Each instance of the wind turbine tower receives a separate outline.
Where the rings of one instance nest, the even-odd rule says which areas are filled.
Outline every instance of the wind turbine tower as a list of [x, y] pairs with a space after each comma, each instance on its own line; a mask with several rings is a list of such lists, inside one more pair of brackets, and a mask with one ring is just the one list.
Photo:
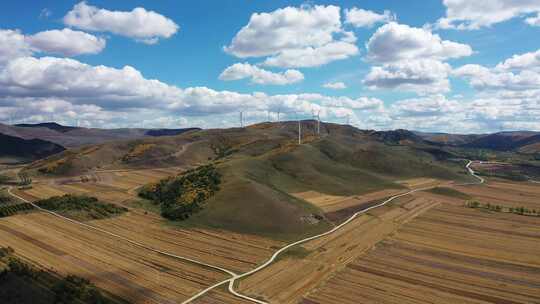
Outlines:
[[244, 112], [240, 111], [240, 127], [243, 128], [243, 113]]
[[298, 144], [301, 145], [301, 121], [299, 118], [298, 123]]
[[317, 118], [317, 133], [319, 137], [320, 135], [320, 111], [319, 109], [316, 116]]

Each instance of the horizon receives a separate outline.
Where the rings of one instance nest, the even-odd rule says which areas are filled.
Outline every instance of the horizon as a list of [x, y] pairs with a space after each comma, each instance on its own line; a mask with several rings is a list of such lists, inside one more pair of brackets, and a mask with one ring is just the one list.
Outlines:
[[[145, 128], [139, 127], [128, 127], [108, 128], [90, 127], [70, 125], [66, 125], [53, 121], [48, 121], [32, 123], [27, 123], [7, 124], [0, 122], [0, 125], [19, 127], [22, 125], [34, 126], [48, 124], [55, 124], [59, 126], [66, 127], [88, 129], [101, 129], [105, 130], [124, 129], [156, 130], [162, 129], [164, 130], [187, 129], [212, 130], [216, 130], [238, 128], [247, 128], [258, 124], [273, 123], [277, 124], [282, 123], [295, 123], [299, 120], [283, 120], [281, 121], [262, 121], [244, 125], [243, 127], [237, 126], [207, 128], [196, 126], [188, 126], [176, 128], [158, 127]], [[373, 129], [363, 129], [356, 126], [331, 122], [326, 122], [321, 120], [321, 124], [333, 124], [343, 126], [349, 126], [362, 131], [372, 131], [376, 132], [395, 131], [404, 130], [413, 133], [436, 134], [459, 135], [486, 135], [508, 133], [520, 133], [524, 132], [531, 133], [540, 133], [540, 131], [521, 129], [523, 130], [509, 130], [480, 133], [456, 133], [440, 132], [434, 131], [434, 132], [400, 128], [383, 130]], [[311, 118], [301, 119], [300, 122], [315, 122], [318, 120]]]
[[384, 130], [404, 129], [419, 132], [457, 134], [482, 134], [517, 131], [540, 131], [540, 42], [535, 38], [540, 30], [540, 5], [494, 1], [490, 4], [468, 5], [462, 1], [412, 1], [405, 3], [386, 1], [366, 1], [361, 4], [351, 1], [299, 1], [247, 2], [240, 6], [236, 2], [188, 3], [143, 1], [112, 3], [102, 0], [88, 1], [34, 1], [30, 7], [22, 3], [2, 3], [0, 17], [0, 122], [4, 124], [38, 123], [48, 120], [64, 125], [112, 129], [118, 128], [171, 129], [196, 126], [202, 128], [228, 128], [238, 126], [238, 113], [244, 112], [247, 124], [286, 119], [309, 119], [319, 112], [322, 121], [340, 124], [347, 122], [359, 129]]

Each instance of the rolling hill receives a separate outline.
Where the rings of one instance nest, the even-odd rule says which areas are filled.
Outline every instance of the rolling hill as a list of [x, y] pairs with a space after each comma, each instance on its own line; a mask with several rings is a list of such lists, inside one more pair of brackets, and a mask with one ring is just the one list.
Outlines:
[[27, 140], [20, 138], [3, 134], [0, 133], [0, 156], [0, 162], [5, 163], [14, 163], [31, 161], [44, 158], [63, 151], [66, 149], [58, 144], [38, 139]]
[[480, 137], [462, 146], [469, 148], [492, 149], [490, 150], [505, 151], [518, 150], [522, 147], [536, 143], [540, 142], [540, 134], [535, 132], [500, 132]]
[[428, 133], [416, 132], [414, 133], [425, 140], [446, 145], [465, 148], [481, 149], [485, 149], [497, 151], [511, 151], [529, 154], [540, 153], [540, 132], [528, 131], [510, 131], [506, 132], [501, 132], [490, 134], [478, 134], [466, 135], [458, 134], [436, 133]]
[[180, 166], [187, 167], [213, 162], [223, 177], [219, 191], [209, 199], [202, 211], [177, 224], [188, 226], [202, 226], [274, 237], [280, 239], [292, 239], [327, 229], [330, 223], [321, 218], [322, 213], [317, 207], [297, 198], [292, 194], [312, 190], [331, 195], [352, 195], [390, 188], [402, 188], [398, 181], [418, 177], [429, 177], [451, 180], [466, 180], [467, 176], [461, 163], [449, 160], [456, 156], [409, 132], [401, 130], [384, 132], [364, 131], [352, 127], [326, 123], [321, 125], [321, 136], [316, 136], [316, 121], [303, 121], [303, 143], [298, 145], [297, 122], [263, 123], [243, 128], [221, 129], [193, 131], [170, 137], [147, 137], [142, 139], [110, 142], [68, 150], [32, 164], [25, 169], [30, 173], [52, 177], [90, 173], [94, 170], [107, 170]]

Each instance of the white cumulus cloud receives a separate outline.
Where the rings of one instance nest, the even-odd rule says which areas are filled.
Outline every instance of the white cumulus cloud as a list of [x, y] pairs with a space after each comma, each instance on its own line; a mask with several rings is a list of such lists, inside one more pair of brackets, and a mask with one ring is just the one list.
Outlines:
[[53, 54], [58, 54], [66, 56], [74, 56], [84, 54], [96, 54], [101, 52], [105, 47], [106, 43], [105, 39], [97, 37], [93, 35], [84, 32], [71, 30], [71, 29], [66, 28], [61, 30], [50, 30], [37, 33], [26, 37], [26, 40], [33, 49], [43, 52]]
[[32, 51], [29, 46], [25, 39], [25, 37], [20, 31], [16, 30], [9, 30], [0, 29], [0, 65], [7, 62], [12, 59], [26, 56], [31, 55]]
[[356, 27], [371, 27], [378, 23], [387, 23], [396, 20], [395, 16], [389, 11], [385, 10], [382, 15], [372, 11], [354, 7], [353, 8], [345, 10], [345, 22], [352, 25]]
[[443, 93], [450, 91], [448, 78], [451, 68], [449, 64], [431, 59], [419, 60], [404, 61], [393, 63], [385, 64], [381, 66], [372, 67], [370, 71], [364, 80], [364, 84], [371, 89], [397, 89], [405, 91], [412, 91], [421, 94]]
[[445, 93], [450, 91], [450, 83], [448, 78], [452, 69], [446, 60], [468, 56], [474, 53], [469, 45], [443, 39], [438, 35], [425, 28], [415, 28], [407, 25], [391, 22], [379, 27], [366, 44], [367, 52], [367, 60], [381, 65], [372, 67], [370, 71], [366, 76], [363, 83], [371, 89], [392, 89], [415, 92], [421, 95]]
[[35, 53], [39, 53], [56, 54], [66, 56], [75, 56], [85, 54], [96, 54], [102, 51], [106, 45], [106, 41], [93, 35], [79, 31], [74, 31], [70, 29], [44, 31], [31, 35], [25, 35], [18, 30], [0, 29], [0, 64], [4, 63], [17, 58], [31, 56]]
[[328, 82], [330, 83], [326, 83], [322, 86], [325, 88], [334, 89], [338, 90], [341, 89], [346, 89], [347, 87], [345, 83], [341, 82]]
[[416, 28], [394, 22], [391, 22], [379, 28], [367, 42], [368, 59], [377, 62], [390, 62], [409, 59], [428, 58], [440, 60], [444, 60], [469, 56], [473, 53], [472, 48], [468, 45], [441, 39], [441, 37], [424, 28]]
[[503, 62], [499, 63], [496, 67], [496, 69], [501, 70], [516, 70], [531, 69], [540, 70], [540, 50], [536, 50], [538, 51], [525, 53], [523, 54], [515, 55], [508, 59]]
[[264, 61], [265, 65], [284, 67], [306, 67], [319, 66], [333, 61], [347, 58], [358, 54], [358, 49], [355, 44], [356, 38], [352, 32], [345, 31], [342, 27], [340, 9], [336, 6], [317, 6], [288, 7], [279, 9], [269, 13], [254, 13], [247, 24], [235, 35], [229, 46], [223, 47], [226, 52], [239, 58], [256, 57], [269, 57]]
[[84, 1], [75, 5], [63, 18], [64, 23], [69, 26], [90, 31], [109, 32], [119, 35], [129, 37], [141, 42], [149, 44], [157, 43], [160, 38], [169, 38], [177, 32], [179, 27], [174, 21], [160, 14], [153, 11], [149, 11], [139, 6], [131, 11], [113, 11], [89, 5]]
[[281, 73], [275, 73], [247, 63], [237, 63], [226, 68], [219, 77], [219, 79], [227, 81], [244, 79], [246, 78], [250, 78], [252, 82], [258, 84], [281, 85], [291, 84], [299, 82], [304, 79], [304, 75], [299, 70], [287, 70]]
[[[443, 0], [443, 3], [446, 7], [446, 16], [438, 20], [437, 26], [444, 29], [475, 30], [515, 18], [527, 16], [532, 13], [540, 13], [540, 2], [536, 0], [485, 0], [481, 1], [459, 0]], [[526, 18], [526, 22], [532, 25], [539, 25], [538, 19], [538, 15], [535, 17]]]

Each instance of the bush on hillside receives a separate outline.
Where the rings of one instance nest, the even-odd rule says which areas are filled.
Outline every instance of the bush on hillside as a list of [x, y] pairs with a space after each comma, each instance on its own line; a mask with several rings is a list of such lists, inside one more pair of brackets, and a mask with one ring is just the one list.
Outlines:
[[74, 275], [70, 275], [65, 278], [54, 285], [52, 289], [55, 295], [55, 303], [73, 303], [77, 301], [82, 301], [89, 304], [96, 304], [107, 303], [106, 299], [101, 294], [97, 288], [88, 280]]
[[34, 207], [29, 203], [21, 203], [19, 204], [9, 204], [1, 206], [0, 207], [0, 218], [28, 212], [34, 209]]
[[150, 200], [160, 205], [161, 213], [163, 217], [173, 220], [182, 220], [187, 218], [201, 209], [203, 203], [211, 197], [215, 192], [219, 190], [219, 185], [221, 181], [221, 176], [213, 165], [205, 165], [189, 171], [175, 177], [170, 177], [162, 180], [157, 183], [148, 185], [142, 188], [138, 196]]

